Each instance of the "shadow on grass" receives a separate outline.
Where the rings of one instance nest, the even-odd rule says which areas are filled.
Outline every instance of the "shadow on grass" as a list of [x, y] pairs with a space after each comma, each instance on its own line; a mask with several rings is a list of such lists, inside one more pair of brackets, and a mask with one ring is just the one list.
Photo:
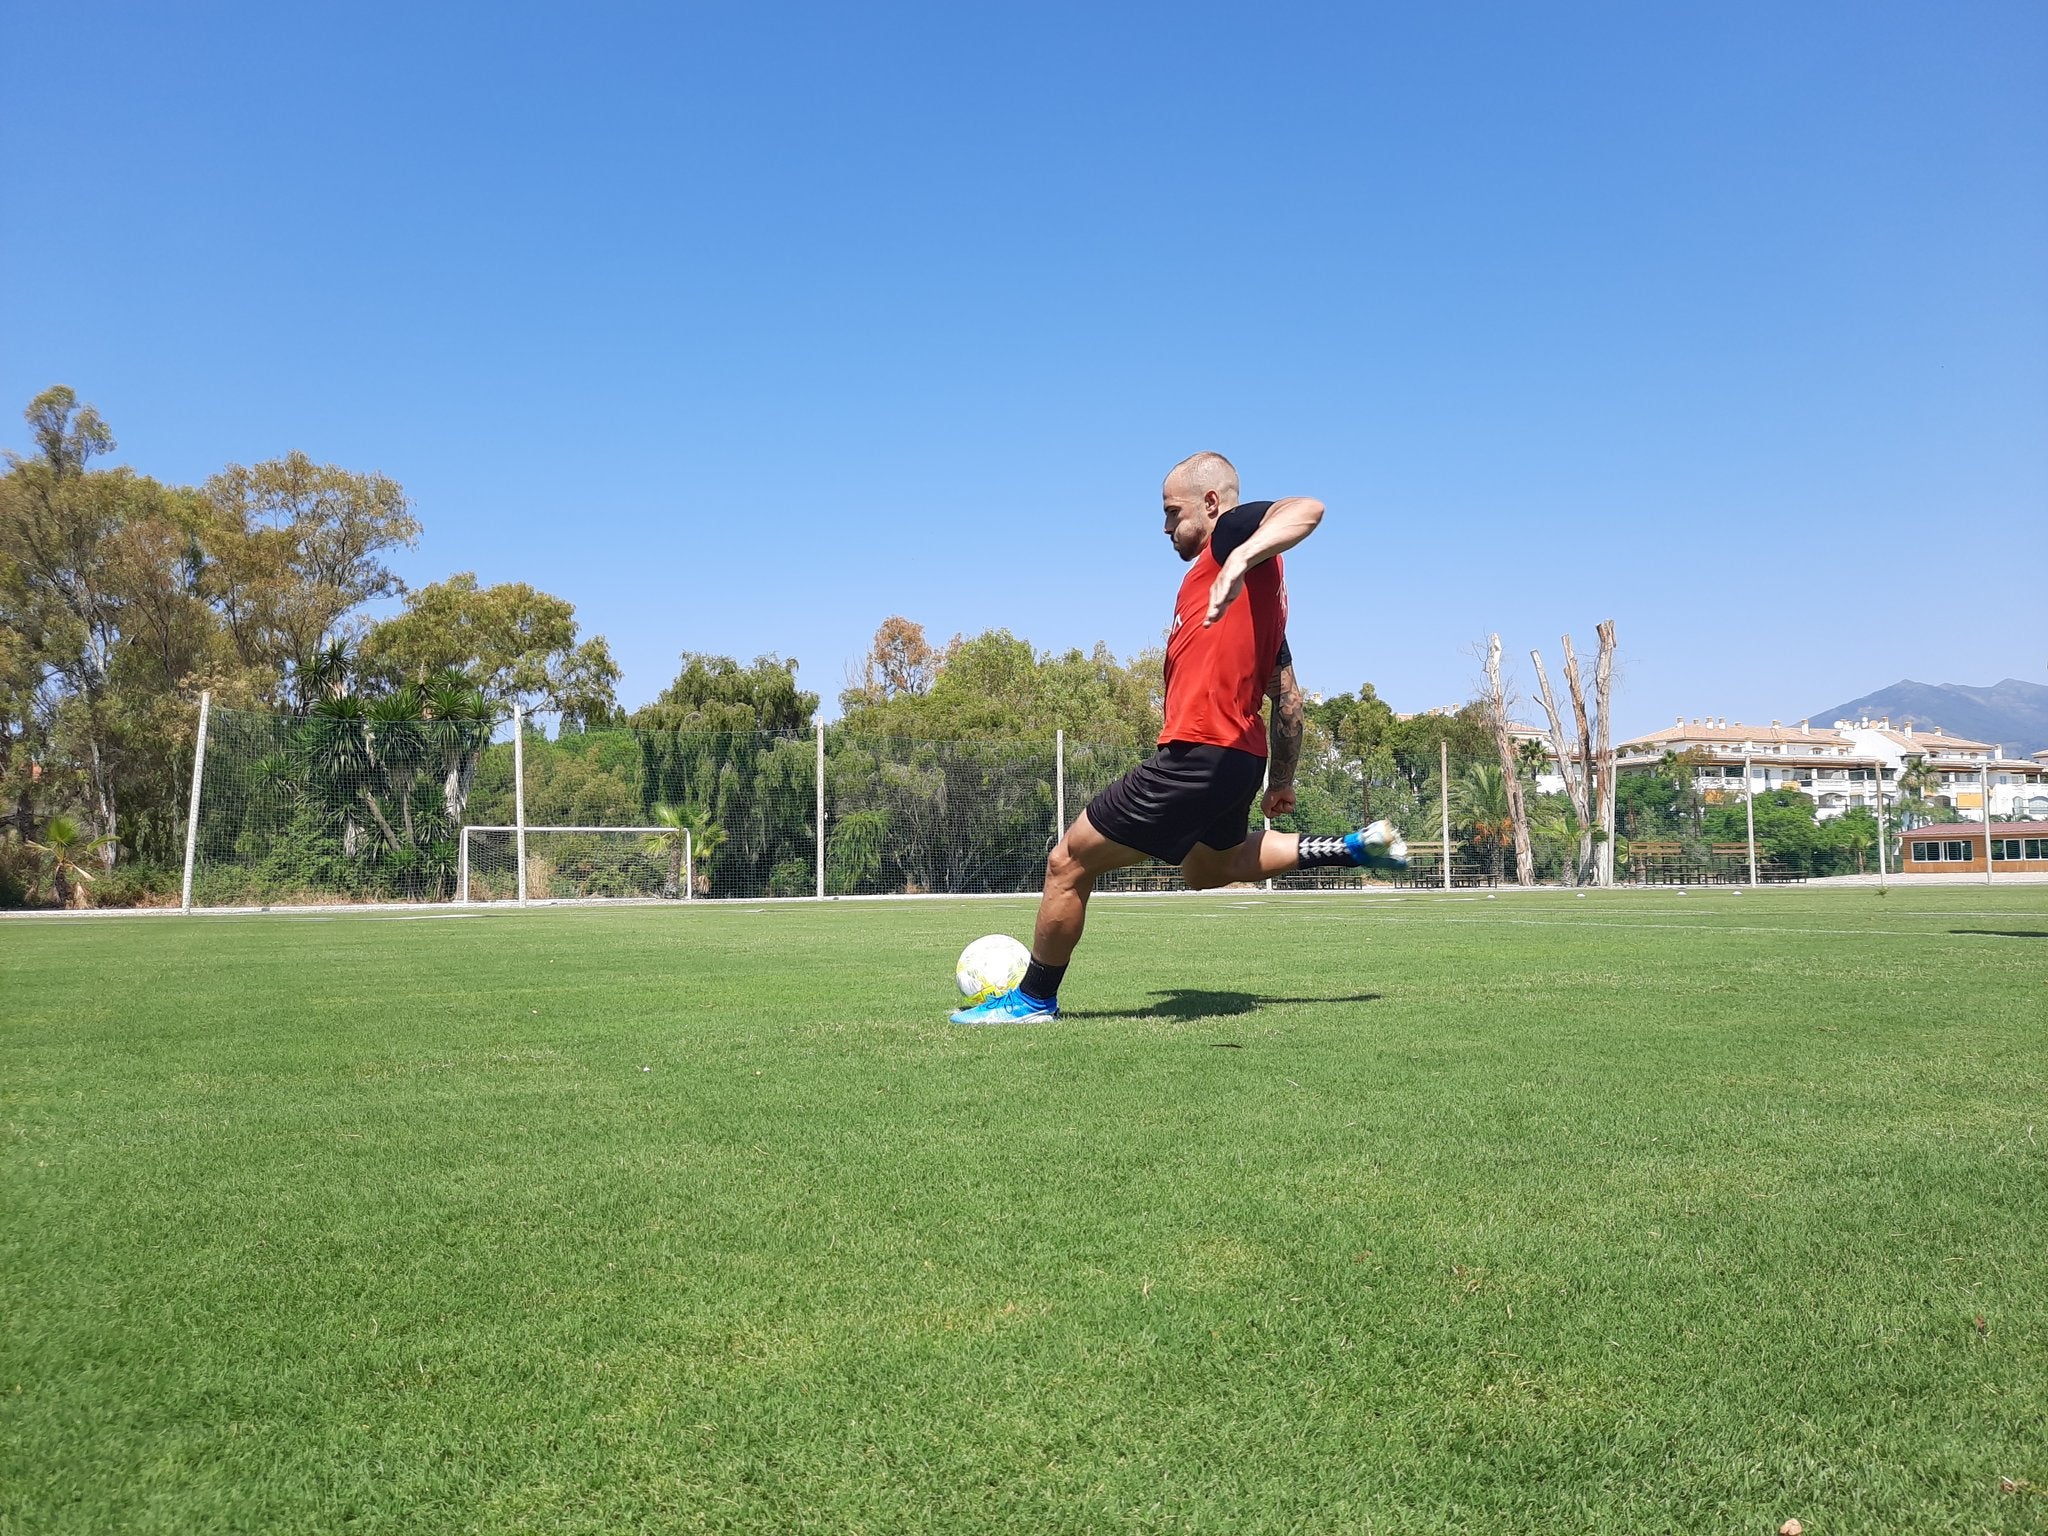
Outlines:
[[1380, 1000], [1381, 994], [1369, 993], [1324, 997], [1279, 997], [1240, 992], [1174, 988], [1156, 991], [1152, 995], [1159, 1000], [1144, 1008], [1077, 1011], [1062, 1010], [1062, 1017], [1070, 1019], [1172, 1019], [1187, 1020], [1245, 1015], [1268, 1005], [1304, 1004], [1337, 1005], [1367, 1003]]
[[1978, 929], [1954, 929], [1949, 931], [1955, 935], [1993, 936], [2023, 938], [2048, 939], [2048, 930], [2000, 930]]

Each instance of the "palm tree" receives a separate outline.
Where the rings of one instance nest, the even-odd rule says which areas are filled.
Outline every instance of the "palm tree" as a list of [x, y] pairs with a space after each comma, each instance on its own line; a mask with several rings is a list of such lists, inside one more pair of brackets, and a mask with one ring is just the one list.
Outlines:
[[683, 866], [686, 850], [691, 854], [694, 882], [698, 893], [708, 895], [710, 886], [710, 859], [726, 838], [723, 828], [709, 821], [705, 812], [696, 808], [679, 808], [663, 803], [653, 807], [652, 818], [663, 830], [646, 836], [643, 845], [648, 852], [667, 856], [668, 867], [662, 894], [669, 899], [677, 899], [682, 893]]
[[[61, 814], [50, 817], [45, 830], [45, 843], [29, 842], [25, 846], [49, 858], [49, 876], [59, 906], [71, 906], [73, 899], [73, 877], [88, 884], [95, 878], [82, 865], [81, 860], [94, 855], [115, 841], [111, 833], [86, 840], [77, 819]], [[82, 906], [84, 893], [82, 887], [77, 893]]]
[[1907, 758], [1898, 773], [1897, 782], [1900, 798], [1896, 806], [1901, 828], [1908, 829], [1944, 820], [1941, 808], [1933, 803], [1933, 797], [1942, 786], [1942, 775], [1938, 767], [1923, 754]]
[[1474, 845], [1488, 853], [1493, 880], [1501, 879], [1505, 850], [1512, 845], [1513, 831], [1506, 781], [1501, 768], [1497, 764], [1477, 763], [1468, 767], [1453, 786], [1453, 801]]
[[1941, 774], [1925, 755], [1917, 755], [1907, 759], [1898, 776], [1898, 785], [1905, 794], [1917, 799], [1929, 799], [1941, 786]]

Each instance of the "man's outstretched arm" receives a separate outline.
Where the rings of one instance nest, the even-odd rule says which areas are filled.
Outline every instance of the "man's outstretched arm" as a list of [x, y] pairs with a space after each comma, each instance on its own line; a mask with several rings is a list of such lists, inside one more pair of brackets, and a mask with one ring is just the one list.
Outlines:
[[1268, 784], [1261, 811], [1268, 818], [1287, 815], [1296, 808], [1295, 782], [1303, 744], [1305, 707], [1290, 658], [1279, 663], [1268, 683], [1267, 694], [1272, 704], [1269, 721]]
[[1315, 498], [1289, 497], [1273, 502], [1256, 531], [1230, 554], [1212, 587], [1205, 624], [1214, 624], [1241, 592], [1246, 574], [1255, 566], [1298, 545], [1314, 531], [1324, 516], [1325, 506]]

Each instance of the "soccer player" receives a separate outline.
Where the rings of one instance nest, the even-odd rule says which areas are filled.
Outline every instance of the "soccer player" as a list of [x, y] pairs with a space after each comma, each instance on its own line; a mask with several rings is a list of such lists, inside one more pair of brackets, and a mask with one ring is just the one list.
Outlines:
[[[1238, 473], [1223, 455], [1204, 452], [1175, 464], [1163, 484], [1164, 531], [1189, 569], [1179, 588], [1166, 654], [1164, 726], [1157, 753], [1093, 798], [1049, 855], [1028, 969], [1017, 988], [950, 1015], [959, 1024], [1033, 1023], [1057, 1017], [1057, 991], [1082, 934], [1089, 895], [1101, 874], [1153, 858], [1179, 865], [1190, 889], [1207, 889], [1309, 867], [1402, 868], [1406, 861], [1395, 833], [1384, 820], [1337, 838], [1248, 831], [1251, 804], [1263, 780], [1265, 817], [1286, 816], [1296, 805], [1294, 782], [1302, 745], [1303, 705], [1284, 637], [1287, 606], [1281, 555], [1306, 539], [1322, 521], [1324, 506], [1310, 497], [1240, 504]], [[1261, 727], [1262, 696], [1273, 700], [1270, 728]]]

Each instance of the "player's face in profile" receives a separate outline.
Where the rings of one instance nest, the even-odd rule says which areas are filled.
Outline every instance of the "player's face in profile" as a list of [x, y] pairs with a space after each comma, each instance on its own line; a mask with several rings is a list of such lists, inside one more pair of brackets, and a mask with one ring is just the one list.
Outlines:
[[1216, 493], [1195, 491], [1175, 478], [1168, 478], [1163, 487], [1164, 529], [1182, 561], [1191, 561], [1199, 556], [1207, 542], [1215, 510], [1210, 504]]

